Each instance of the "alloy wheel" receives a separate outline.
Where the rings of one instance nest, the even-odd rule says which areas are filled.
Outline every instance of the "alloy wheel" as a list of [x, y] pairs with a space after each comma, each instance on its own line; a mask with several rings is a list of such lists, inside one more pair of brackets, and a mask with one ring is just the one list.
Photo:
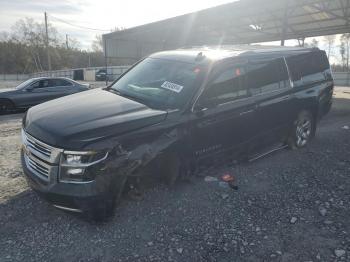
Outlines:
[[306, 117], [305, 118], [299, 119], [296, 129], [296, 143], [298, 147], [303, 147], [308, 141], [311, 135], [312, 131], [312, 120]]

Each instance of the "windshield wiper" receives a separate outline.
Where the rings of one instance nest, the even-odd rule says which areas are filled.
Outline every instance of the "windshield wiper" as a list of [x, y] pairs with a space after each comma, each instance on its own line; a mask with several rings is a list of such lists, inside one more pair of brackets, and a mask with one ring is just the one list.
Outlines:
[[123, 93], [118, 90], [112, 88], [108, 91], [112, 91], [112, 92], [117, 94], [118, 95], [129, 99], [137, 102], [140, 103], [147, 105], [145, 102], [145, 100], [131, 96], [127, 94]]

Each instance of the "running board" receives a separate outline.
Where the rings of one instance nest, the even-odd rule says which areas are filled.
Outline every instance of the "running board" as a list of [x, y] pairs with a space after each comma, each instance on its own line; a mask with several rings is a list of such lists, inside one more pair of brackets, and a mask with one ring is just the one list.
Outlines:
[[268, 155], [274, 152], [284, 149], [288, 147], [288, 145], [282, 145], [276, 148], [274, 148], [271, 150], [255, 156], [254, 157], [249, 159], [249, 160], [247, 161], [252, 162]]

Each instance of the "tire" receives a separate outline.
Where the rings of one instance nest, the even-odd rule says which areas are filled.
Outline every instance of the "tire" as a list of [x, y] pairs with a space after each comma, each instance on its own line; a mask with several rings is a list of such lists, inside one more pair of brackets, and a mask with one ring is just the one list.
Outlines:
[[14, 105], [13, 104], [10, 100], [4, 99], [5, 100], [0, 100], [0, 114], [4, 114], [9, 112], [9, 111], [14, 109]]
[[164, 182], [169, 186], [173, 186], [178, 179], [180, 175], [180, 167], [181, 167], [179, 158], [176, 154], [172, 153], [169, 153], [164, 156], [160, 157], [161, 162], [159, 172], [160, 170], [160, 175]]
[[306, 146], [315, 135], [316, 125], [315, 117], [308, 111], [301, 111], [298, 115], [297, 119], [294, 121], [293, 126], [287, 141], [288, 146], [292, 149], [296, 149], [301, 148]]
[[114, 183], [115, 187], [101, 199], [94, 201], [90, 202], [86, 208], [84, 213], [86, 213], [88, 220], [98, 223], [102, 223], [107, 221], [112, 218], [115, 213], [116, 206], [120, 203], [122, 194], [127, 180], [127, 176], [118, 176]]

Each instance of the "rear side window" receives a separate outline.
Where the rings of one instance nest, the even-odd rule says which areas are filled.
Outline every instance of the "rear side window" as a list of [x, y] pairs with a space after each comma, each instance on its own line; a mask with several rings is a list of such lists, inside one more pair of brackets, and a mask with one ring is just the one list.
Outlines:
[[65, 86], [72, 86], [72, 83], [66, 80], [62, 79], [55, 79], [51, 80], [53, 81], [53, 86], [60, 86], [64, 87]]
[[221, 72], [217, 74], [214, 78], [209, 87], [203, 94], [200, 99], [200, 104], [208, 106], [213, 106], [221, 104], [243, 98], [248, 96], [248, 91], [244, 87], [243, 82], [244, 71], [242, 67], [236, 66], [229, 66]]
[[252, 95], [257, 95], [272, 92], [286, 88], [290, 86], [289, 79], [288, 71], [283, 58], [274, 59], [274, 60], [255, 63], [250, 63], [247, 67], [247, 71], [245, 77], [245, 83], [249, 89]]
[[326, 54], [323, 51], [313, 52], [297, 55], [286, 58], [291, 75], [292, 81], [296, 82], [300, 81], [302, 84], [306, 84], [325, 80], [325, 75], [322, 73], [329, 68], [329, 63]]

